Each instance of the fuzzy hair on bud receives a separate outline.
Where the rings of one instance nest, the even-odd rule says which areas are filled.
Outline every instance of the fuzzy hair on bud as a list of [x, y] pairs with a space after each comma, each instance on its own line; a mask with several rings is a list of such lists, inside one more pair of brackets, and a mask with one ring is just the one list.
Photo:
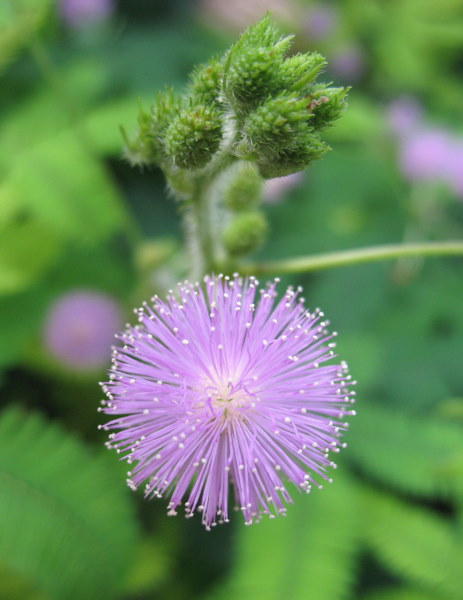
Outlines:
[[194, 69], [190, 77], [190, 84], [187, 90], [192, 99], [196, 99], [200, 102], [207, 104], [218, 105], [218, 101], [223, 72], [223, 68], [221, 60], [214, 58], [204, 64], [199, 66]]
[[219, 147], [222, 133], [222, 125], [220, 115], [211, 107], [200, 105], [181, 111], [167, 129], [165, 139], [166, 152], [176, 166], [185, 169], [196, 169], [205, 166]]
[[259, 211], [249, 211], [238, 215], [230, 222], [223, 233], [223, 242], [226, 249], [231, 256], [242, 256], [251, 253], [259, 248], [265, 240], [268, 229], [268, 225], [264, 214]]

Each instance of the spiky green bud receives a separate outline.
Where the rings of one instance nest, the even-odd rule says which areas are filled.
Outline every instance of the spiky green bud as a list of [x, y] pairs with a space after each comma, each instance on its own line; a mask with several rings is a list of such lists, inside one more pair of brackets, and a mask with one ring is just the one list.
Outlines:
[[280, 57], [273, 48], [251, 48], [238, 56], [229, 69], [225, 83], [224, 90], [226, 99], [239, 111], [247, 111], [264, 99], [273, 91], [278, 91], [281, 86], [279, 77], [280, 63]]
[[175, 165], [184, 169], [195, 169], [203, 167], [208, 163], [220, 145], [222, 126], [221, 115], [212, 106], [198, 105], [181, 111], [168, 127], [165, 136], [165, 151]]
[[312, 117], [311, 122], [315, 129], [320, 130], [332, 125], [334, 121], [340, 117], [347, 105], [347, 96], [350, 89], [341, 87], [337, 88], [332, 88], [325, 85], [314, 86], [308, 97], [308, 109]]
[[228, 181], [223, 194], [224, 205], [230, 210], [237, 212], [248, 210], [257, 205], [261, 199], [263, 184], [262, 178], [254, 164], [244, 161], [240, 161], [236, 167], [229, 170], [226, 175]]
[[241, 256], [251, 253], [263, 244], [268, 229], [268, 225], [265, 216], [260, 211], [253, 211], [239, 214], [232, 220], [223, 232], [223, 245], [232, 257]]
[[249, 153], [254, 153], [258, 159], [273, 157], [280, 152], [295, 146], [303, 145], [310, 131], [309, 122], [309, 115], [307, 109], [307, 103], [304, 98], [300, 99], [295, 95], [280, 95], [265, 102], [249, 115], [245, 122], [243, 130], [245, 143], [248, 147], [242, 146]]
[[293, 147], [282, 151], [272, 157], [265, 158], [257, 161], [260, 174], [266, 179], [285, 176], [302, 170], [315, 160], [318, 159], [330, 149], [328, 145], [320, 139], [319, 135], [315, 133], [310, 133], [306, 138], [306, 142], [302, 145]]
[[325, 58], [317, 52], [302, 54], [297, 54], [286, 59], [281, 66], [281, 76], [286, 90], [291, 90], [305, 93], [310, 86], [315, 80], [327, 63]]
[[138, 122], [138, 130], [135, 139], [131, 141], [126, 140], [127, 147], [126, 151], [126, 155], [133, 164], [138, 164], [149, 165], [156, 164], [161, 165], [165, 159], [164, 138], [165, 132], [174, 117], [180, 108], [181, 104], [180, 98], [175, 95], [172, 89], [167, 88], [158, 94], [150, 112], [145, 111], [141, 106], [139, 107]]
[[283, 61], [283, 56], [291, 42], [292, 36], [282, 37], [278, 31], [266, 16], [262, 21], [247, 30], [227, 54], [224, 63], [223, 93], [226, 99], [238, 113], [246, 113], [256, 106], [269, 95], [279, 92], [284, 84], [280, 71]]
[[221, 85], [223, 70], [223, 66], [220, 60], [213, 58], [205, 64], [196, 67], [191, 75], [191, 80], [187, 90], [192, 99], [207, 104], [217, 104]]

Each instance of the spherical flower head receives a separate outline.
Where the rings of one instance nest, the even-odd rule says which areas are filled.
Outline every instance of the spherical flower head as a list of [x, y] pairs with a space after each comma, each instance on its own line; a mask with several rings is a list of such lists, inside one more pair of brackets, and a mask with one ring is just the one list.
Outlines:
[[122, 321], [120, 308], [113, 298], [100, 292], [79, 289], [71, 291], [60, 297], [51, 305], [44, 325], [43, 336], [45, 347], [56, 360], [69, 368], [76, 370], [83, 370], [101, 368], [110, 361], [110, 346], [114, 339], [114, 333], [121, 325]]
[[347, 424], [344, 417], [355, 413], [351, 409], [354, 393], [348, 391], [351, 381], [344, 363], [332, 363], [334, 345], [322, 312], [305, 310], [299, 290], [290, 289], [275, 304], [277, 279], [258, 291], [258, 281], [253, 277], [243, 280], [236, 274], [232, 277], [206, 277], [203, 285], [184, 282], [163, 301], [156, 296], [137, 311], [139, 323], [119, 337], [123, 346], [114, 351], [114, 362], [108, 383], [102, 385], [107, 397], [100, 409], [113, 419], [101, 428], [112, 431], [108, 445], [124, 455], [132, 466], [128, 474], [128, 485], [134, 489], [145, 482], [145, 496], [169, 497], [168, 514], [172, 516], [183, 501], [187, 518], [199, 511], [206, 529], [229, 520], [229, 483], [233, 486], [236, 508], [242, 512], [246, 525], [258, 521], [264, 513], [272, 517], [285, 513], [284, 502], [292, 502], [288, 488], [293, 484], [300, 490], [309, 492], [312, 486], [320, 487], [323, 480], [331, 481], [327, 471], [335, 466], [330, 455], [344, 446], [339, 439]]
[[79, 27], [88, 23], [102, 21], [108, 18], [112, 13], [114, 9], [114, 0], [60, 0], [60, 10], [63, 20], [72, 27]]
[[444, 178], [447, 171], [449, 158], [451, 151], [451, 143], [449, 135], [445, 130], [439, 129], [420, 129], [410, 135], [402, 141], [399, 157], [399, 161], [401, 169], [406, 178], [412, 181], [430, 181]]

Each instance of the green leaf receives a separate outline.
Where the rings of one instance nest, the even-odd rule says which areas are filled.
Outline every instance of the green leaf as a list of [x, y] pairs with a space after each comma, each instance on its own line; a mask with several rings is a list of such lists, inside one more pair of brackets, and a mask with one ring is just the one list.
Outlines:
[[362, 597], [362, 600], [436, 600], [436, 596], [432, 593], [407, 587], [394, 587], [375, 592], [364, 597]]
[[61, 240], [51, 231], [46, 227], [36, 222], [30, 221], [17, 221], [4, 228], [0, 228], [0, 295], [21, 292], [36, 281], [55, 261], [61, 248]]
[[461, 567], [463, 559], [463, 537], [450, 522], [428, 510], [401, 501], [385, 494], [368, 489], [364, 493], [364, 534], [367, 542], [384, 565], [396, 574], [413, 583], [422, 586], [429, 586], [435, 597], [441, 600], [448, 598], [460, 599], [463, 586], [463, 573]]
[[55, 600], [114, 599], [121, 596], [125, 576], [133, 554], [136, 530], [132, 513], [118, 464], [104, 455], [94, 455], [69, 434], [37, 414], [29, 415], [19, 408], [11, 407], [0, 416], [0, 515], [0, 563], [26, 580]]
[[63, 131], [55, 137], [45, 140], [18, 155], [13, 168], [6, 180], [5, 184], [8, 191], [29, 214], [57, 233], [80, 242], [95, 245], [123, 226], [124, 216], [120, 201], [114, 188], [99, 162], [93, 158], [71, 131]]
[[280, 600], [284, 597], [293, 600], [307, 600], [308, 597], [326, 600], [338, 600], [349, 597], [353, 580], [353, 567], [357, 546], [358, 517], [356, 495], [351, 482], [343, 476], [337, 476], [329, 489], [315, 490], [309, 497], [297, 498], [294, 506], [289, 506], [287, 517], [273, 520], [265, 519], [260, 523], [249, 528], [240, 527], [237, 540], [236, 563], [224, 590], [218, 590], [212, 599], [239, 598], [243, 600]]
[[461, 427], [447, 422], [405, 414], [392, 409], [386, 409], [371, 405], [361, 406], [349, 432], [349, 457], [368, 474], [372, 477], [393, 486], [398, 490], [422, 496], [436, 496], [440, 497], [461, 496], [463, 489], [463, 431]]
[[16, 52], [29, 41], [31, 37], [44, 21], [50, 8], [51, 0], [3, 0], [0, 6], [0, 71], [4, 69], [13, 58]]

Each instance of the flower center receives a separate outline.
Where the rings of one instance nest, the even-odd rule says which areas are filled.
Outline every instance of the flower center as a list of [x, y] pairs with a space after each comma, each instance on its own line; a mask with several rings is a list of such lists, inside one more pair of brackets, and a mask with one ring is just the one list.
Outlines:
[[219, 418], [230, 418], [241, 414], [241, 409], [247, 406], [250, 400], [249, 395], [243, 388], [236, 386], [229, 382], [225, 384], [219, 384], [216, 382], [207, 382], [203, 390], [206, 401], [201, 405], [205, 406], [209, 405]]

